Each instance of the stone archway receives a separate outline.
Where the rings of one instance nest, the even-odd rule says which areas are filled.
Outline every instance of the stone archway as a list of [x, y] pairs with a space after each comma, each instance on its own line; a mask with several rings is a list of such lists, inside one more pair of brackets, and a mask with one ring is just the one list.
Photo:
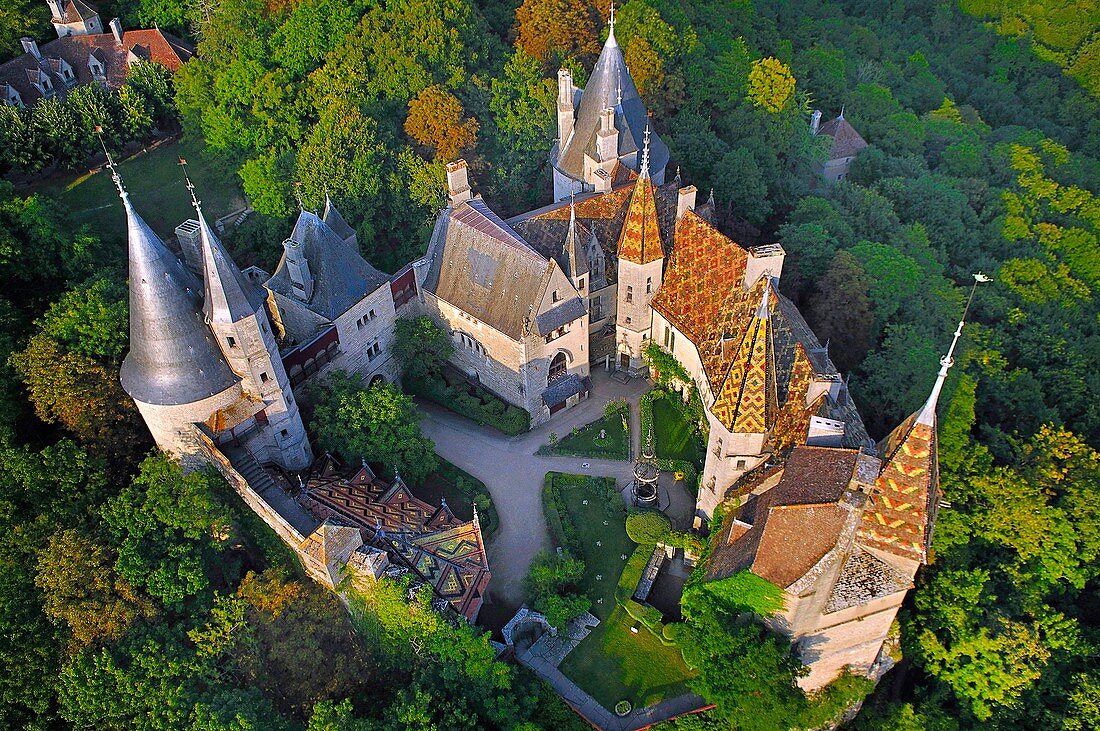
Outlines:
[[547, 381], [548, 385], [561, 378], [567, 374], [568, 369], [567, 354], [563, 351], [559, 351], [552, 359], [549, 366]]

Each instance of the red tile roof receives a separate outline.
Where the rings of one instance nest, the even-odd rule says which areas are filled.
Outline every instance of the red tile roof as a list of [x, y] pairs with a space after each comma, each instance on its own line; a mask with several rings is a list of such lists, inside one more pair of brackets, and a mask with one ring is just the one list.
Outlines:
[[834, 138], [827, 157], [830, 161], [854, 156], [867, 147], [867, 143], [845, 118], [841, 116], [827, 122], [819, 128], [818, 135], [826, 135]]
[[654, 186], [649, 176], [638, 178], [634, 185], [617, 248], [620, 261], [627, 261], [639, 264], [647, 264], [663, 258], [666, 254], [662, 243], [656, 205]]

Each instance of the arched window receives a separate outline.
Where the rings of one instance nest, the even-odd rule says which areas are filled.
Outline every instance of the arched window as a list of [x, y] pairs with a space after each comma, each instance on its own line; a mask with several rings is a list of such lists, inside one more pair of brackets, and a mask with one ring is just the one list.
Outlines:
[[564, 376], [567, 372], [566, 353], [560, 352], [555, 355], [550, 364], [548, 378], [548, 384]]

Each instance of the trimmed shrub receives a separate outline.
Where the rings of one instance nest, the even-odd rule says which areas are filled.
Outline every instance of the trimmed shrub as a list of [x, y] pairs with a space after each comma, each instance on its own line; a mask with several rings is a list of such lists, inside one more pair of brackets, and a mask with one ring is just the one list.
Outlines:
[[665, 515], [659, 512], [648, 510], [637, 510], [630, 513], [626, 520], [626, 531], [631, 540], [638, 544], [651, 546], [663, 541], [671, 533], [671, 523]]

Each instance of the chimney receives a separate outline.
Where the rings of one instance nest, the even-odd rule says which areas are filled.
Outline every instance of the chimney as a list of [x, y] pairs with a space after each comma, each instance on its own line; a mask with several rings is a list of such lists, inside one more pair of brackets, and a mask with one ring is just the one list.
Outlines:
[[32, 54], [36, 59], [41, 60], [42, 57], [37, 42], [32, 38], [28, 37], [24, 37], [20, 39], [24, 52]]
[[615, 160], [618, 156], [618, 132], [615, 126], [615, 113], [614, 108], [608, 107], [603, 110], [600, 115], [600, 127], [597, 134], [596, 149], [597, 155], [601, 163]]
[[448, 193], [451, 205], [456, 206], [462, 202], [469, 200], [472, 196], [468, 173], [468, 167], [465, 159], [460, 159], [446, 165]]
[[57, 21], [63, 21], [64, 17], [64, 0], [46, 0], [51, 10], [52, 18]]
[[767, 275], [775, 279], [779, 279], [781, 275], [786, 252], [778, 243], [761, 245], [749, 248], [744, 275], [743, 286], [745, 290], [749, 290], [762, 276]]
[[313, 279], [300, 242], [289, 238], [283, 242], [285, 254], [287, 269], [291, 281], [293, 294], [303, 302], [309, 302], [313, 292]]
[[188, 219], [176, 227], [175, 231], [183, 256], [183, 261], [189, 270], [201, 278], [203, 270], [200, 236], [200, 226], [198, 221], [194, 219]]
[[811, 119], [811, 134], [816, 135], [819, 130], [822, 113], [820, 110], [814, 110]]
[[697, 188], [693, 184], [679, 189], [678, 194], [676, 220], [679, 221], [686, 212], [694, 210], [696, 203]]
[[574, 121], [574, 107], [573, 100], [574, 90], [571, 71], [565, 67], [558, 71], [558, 99], [557, 103], [559, 150], [564, 147], [573, 133]]
[[123, 46], [123, 35], [124, 35], [120, 20], [116, 17], [111, 20], [109, 24], [111, 31], [115, 38], [117, 46]]

